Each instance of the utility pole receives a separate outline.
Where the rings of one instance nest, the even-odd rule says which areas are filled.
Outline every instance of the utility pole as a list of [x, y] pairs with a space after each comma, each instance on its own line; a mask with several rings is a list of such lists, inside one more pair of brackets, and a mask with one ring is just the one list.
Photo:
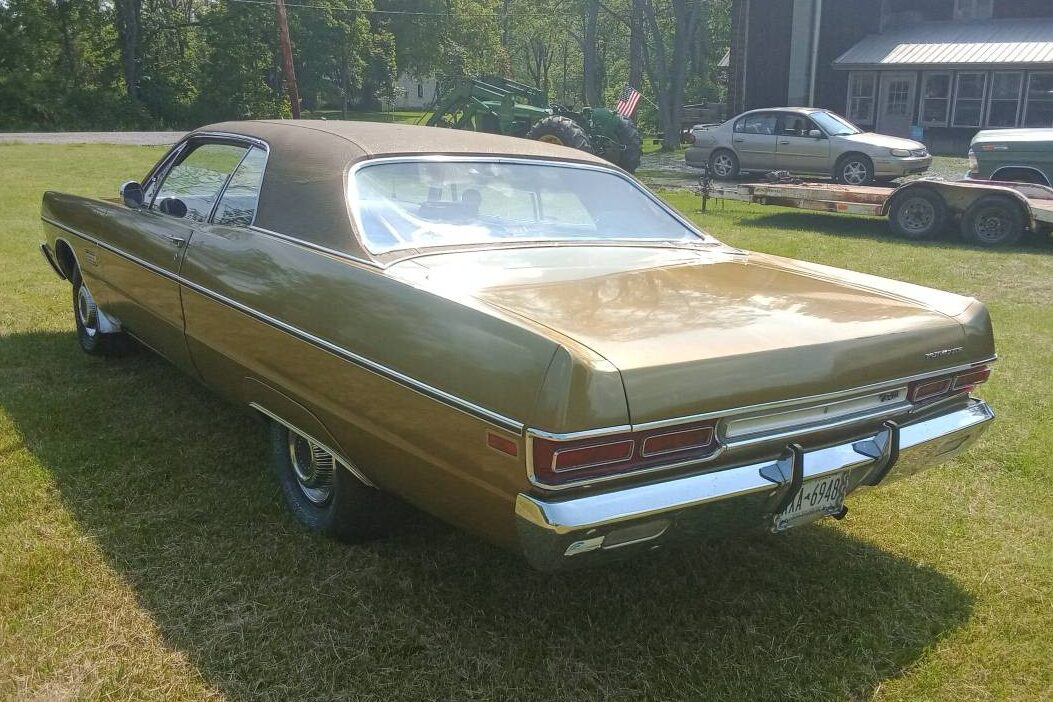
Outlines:
[[288, 19], [284, 0], [275, 0], [279, 29], [284, 78], [288, 95], [290, 100], [293, 119], [299, 119], [301, 115], [300, 111], [299, 96], [294, 67], [292, 48], [288, 25]]

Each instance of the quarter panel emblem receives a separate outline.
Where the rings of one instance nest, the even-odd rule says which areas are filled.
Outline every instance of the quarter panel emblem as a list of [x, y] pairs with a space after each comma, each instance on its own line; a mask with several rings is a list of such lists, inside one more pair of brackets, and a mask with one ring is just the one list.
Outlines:
[[960, 354], [964, 351], [964, 347], [953, 347], [955, 348], [942, 349], [926, 353], [924, 357], [931, 360], [939, 359]]

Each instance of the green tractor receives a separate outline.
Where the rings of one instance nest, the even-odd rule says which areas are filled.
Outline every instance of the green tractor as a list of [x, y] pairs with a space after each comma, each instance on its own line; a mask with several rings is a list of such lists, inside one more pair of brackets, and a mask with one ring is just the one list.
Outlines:
[[577, 111], [550, 102], [544, 91], [508, 79], [487, 76], [480, 79], [460, 79], [438, 99], [428, 125], [477, 131], [521, 137], [577, 148], [600, 156], [631, 173], [639, 166], [642, 152], [642, 140], [636, 125], [611, 109], [590, 107]]

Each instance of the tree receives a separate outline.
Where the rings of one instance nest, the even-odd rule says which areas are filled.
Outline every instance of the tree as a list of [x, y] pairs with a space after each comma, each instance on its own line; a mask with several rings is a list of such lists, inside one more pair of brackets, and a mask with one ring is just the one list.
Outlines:
[[659, 116], [663, 137], [662, 150], [671, 150], [677, 148], [680, 142], [680, 117], [688, 75], [691, 51], [697, 38], [700, 19], [702, 15], [703, 0], [638, 0], [643, 17], [646, 40], [643, 44], [644, 64], [657, 98]]

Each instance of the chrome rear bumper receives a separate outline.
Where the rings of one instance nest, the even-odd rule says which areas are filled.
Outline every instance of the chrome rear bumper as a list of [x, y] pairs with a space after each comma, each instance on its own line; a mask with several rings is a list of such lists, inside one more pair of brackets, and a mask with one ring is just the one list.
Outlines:
[[517, 495], [516, 510], [521, 546], [528, 561], [542, 571], [581, 565], [651, 548], [671, 537], [705, 538], [771, 526], [780, 505], [806, 480], [841, 471], [849, 471], [849, 491], [908, 477], [928, 467], [952, 459], [978, 439], [995, 416], [989, 405], [979, 400], [971, 400], [969, 406], [901, 426], [888, 423], [882, 430], [853, 442], [810, 451], [789, 451], [787, 458], [731, 468], [583, 497], [549, 501], [523, 494]]

